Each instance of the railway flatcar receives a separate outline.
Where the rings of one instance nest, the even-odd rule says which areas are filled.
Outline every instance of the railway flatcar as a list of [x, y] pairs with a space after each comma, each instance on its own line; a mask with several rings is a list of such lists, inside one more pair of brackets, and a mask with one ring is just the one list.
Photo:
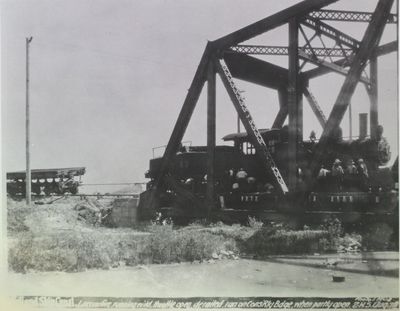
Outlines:
[[[81, 183], [81, 178], [86, 172], [86, 167], [73, 167], [71, 168], [39, 169], [35, 169], [31, 170], [31, 185], [32, 193], [38, 195], [44, 194], [45, 195], [57, 194], [58, 195], [66, 193], [77, 194], [79, 186]], [[26, 175], [26, 171], [19, 171], [15, 172], [7, 172], [7, 193], [11, 196], [26, 196], [26, 184], [25, 179]]]

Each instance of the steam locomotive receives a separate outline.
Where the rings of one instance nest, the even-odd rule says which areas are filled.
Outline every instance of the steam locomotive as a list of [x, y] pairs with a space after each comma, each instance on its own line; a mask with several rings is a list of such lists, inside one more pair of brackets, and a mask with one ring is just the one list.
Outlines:
[[[310, 215], [309, 219], [316, 221], [322, 216], [334, 214], [346, 221], [352, 222], [365, 216], [384, 217], [396, 221], [398, 213], [398, 175], [395, 167], [384, 167], [391, 159], [390, 147], [383, 135], [383, 128], [379, 126], [376, 139], [365, 137], [352, 140], [342, 138], [340, 128], [331, 139], [321, 164], [327, 174], [317, 177], [310, 169], [318, 142], [314, 139], [297, 142], [298, 158], [297, 191], [286, 196], [282, 196], [276, 191], [271, 175], [266, 172], [256, 153], [257, 152], [246, 132], [226, 135], [223, 140], [234, 144], [215, 146], [215, 213], [220, 215], [230, 213], [247, 215], [265, 212], [285, 214]], [[197, 201], [204, 201], [206, 196], [207, 176], [207, 146], [182, 146], [169, 165], [169, 175], [159, 187], [157, 202], [158, 210], [173, 216], [185, 214], [195, 216], [205, 215]], [[288, 178], [288, 127], [277, 129], [261, 129], [260, 133], [267, 145], [284, 180]], [[150, 179], [147, 185], [148, 192], [142, 194], [139, 206], [142, 215], [151, 215], [146, 202], [157, 178], [162, 158], [150, 159], [150, 167], [144, 176]], [[331, 169], [335, 161], [339, 160], [344, 173], [339, 180], [332, 173]], [[348, 173], [350, 168], [355, 168], [360, 159], [365, 165], [366, 176], [358, 170]], [[239, 171], [244, 171], [247, 177], [245, 182], [240, 183], [236, 177]]]

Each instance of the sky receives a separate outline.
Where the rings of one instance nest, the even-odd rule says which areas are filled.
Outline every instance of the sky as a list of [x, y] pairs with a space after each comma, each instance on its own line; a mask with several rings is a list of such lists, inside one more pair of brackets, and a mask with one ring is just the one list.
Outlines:
[[[294, 0], [267, 1], [263, 0], [11, 0], [1, 0], [1, 75], [2, 161], [3, 171], [25, 170], [25, 38], [33, 36], [30, 48], [31, 168], [46, 168], [84, 166], [88, 169], [83, 179], [85, 183], [108, 182], [142, 182], [150, 160], [153, 156], [153, 147], [166, 145], [207, 42], [218, 38], [298, 2]], [[392, 147], [392, 159], [398, 154], [397, 54], [393, 53], [380, 58], [378, 67], [380, 112], [379, 120]], [[271, 126], [279, 107], [277, 92], [237, 80], [258, 128], [267, 128]], [[345, 78], [333, 73], [311, 81], [310, 87], [326, 115], [328, 116]], [[236, 131], [236, 113], [219, 79], [217, 85], [217, 143], [222, 143], [221, 138], [225, 135]], [[183, 140], [199, 146], [206, 143], [206, 90], [204, 89]], [[353, 134], [358, 135], [358, 114], [369, 110], [369, 100], [363, 86], [359, 84], [352, 100]], [[283, 26], [248, 42], [268, 45], [287, 45], [287, 27]], [[373, 11], [377, 0], [342, 0], [329, 7], [335, 9]], [[304, 138], [314, 129], [320, 136], [322, 129], [304, 99]], [[361, 40], [367, 24], [330, 24]], [[381, 42], [385, 43], [396, 39], [396, 26], [388, 25]], [[287, 68], [287, 56], [265, 58]], [[342, 123], [344, 135], [348, 135], [348, 117], [346, 113]], [[163, 149], [155, 149], [156, 155], [161, 155]]]

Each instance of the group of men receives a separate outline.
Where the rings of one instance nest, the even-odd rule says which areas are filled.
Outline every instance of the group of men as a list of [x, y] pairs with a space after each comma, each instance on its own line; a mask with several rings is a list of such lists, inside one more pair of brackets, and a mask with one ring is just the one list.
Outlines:
[[333, 164], [331, 170], [326, 169], [324, 165], [321, 166], [318, 176], [322, 187], [326, 186], [326, 180], [331, 179], [335, 188], [337, 188], [333, 190], [342, 190], [345, 181], [349, 181], [352, 186], [357, 186], [360, 188], [364, 189], [368, 188], [368, 178], [369, 180], [368, 170], [367, 166], [362, 158], [361, 158], [354, 162], [354, 160], [348, 160], [347, 165], [344, 170], [342, 166], [342, 161], [339, 159], [335, 159]]

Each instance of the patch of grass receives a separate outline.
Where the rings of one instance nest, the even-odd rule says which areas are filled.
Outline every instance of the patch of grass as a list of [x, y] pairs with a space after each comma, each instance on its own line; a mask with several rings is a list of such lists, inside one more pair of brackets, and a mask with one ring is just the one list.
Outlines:
[[29, 208], [24, 207], [26, 208], [15, 208], [12, 210], [8, 209], [7, 214], [7, 231], [11, 234], [15, 234], [13, 233], [28, 231], [29, 227], [25, 224], [26, 216], [30, 213]]
[[379, 251], [385, 251], [391, 249], [398, 249], [395, 245], [398, 238], [398, 232], [396, 233], [393, 229], [393, 227], [385, 223], [376, 223], [372, 224], [366, 228], [364, 234], [363, 232], [362, 246], [370, 250]]
[[171, 225], [151, 225], [150, 234], [124, 234], [116, 232], [109, 234], [102, 232], [73, 232], [75, 231], [57, 233], [43, 237], [36, 237], [29, 233], [20, 234], [18, 241], [9, 250], [9, 266], [11, 270], [18, 272], [25, 272], [30, 270], [43, 271], [81, 271], [87, 269], [106, 269], [123, 265], [132, 265], [156, 263], [168, 263], [199, 260], [200, 261], [212, 258], [213, 253], [217, 253], [223, 250], [236, 251], [236, 245], [234, 240], [225, 238], [205, 231], [185, 230], [174, 230]]
[[235, 243], [233, 239], [227, 239], [222, 236], [214, 234], [208, 231], [202, 230], [190, 230], [184, 229], [178, 230], [174, 230], [172, 225], [165, 225], [161, 226], [157, 225], [153, 225], [151, 230], [152, 232], [146, 244], [146, 252], [152, 263], [166, 263], [186, 261], [203, 260], [210, 259], [214, 253], [224, 250], [236, 250]]
[[262, 227], [248, 239], [242, 243], [242, 250], [247, 253], [262, 257], [270, 255], [287, 254], [303, 254], [315, 252], [323, 250], [323, 245], [321, 245], [320, 240], [328, 237], [327, 231], [317, 230], [288, 231], [279, 229], [269, 226], [267, 227]]

